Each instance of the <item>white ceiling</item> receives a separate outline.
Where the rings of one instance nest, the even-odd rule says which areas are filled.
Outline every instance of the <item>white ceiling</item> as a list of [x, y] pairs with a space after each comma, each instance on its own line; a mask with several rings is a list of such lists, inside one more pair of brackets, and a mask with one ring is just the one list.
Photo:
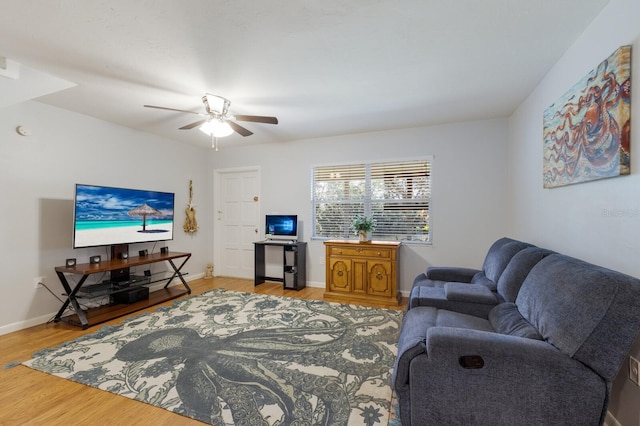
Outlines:
[[277, 115], [280, 125], [241, 123], [256, 134], [246, 138], [233, 134], [220, 145], [274, 142], [509, 116], [609, 0], [151, 0], [1, 0], [0, 5], [0, 56], [77, 85], [42, 97], [38, 101], [186, 143], [209, 147], [210, 142], [200, 130], [177, 130], [198, 118], [190, 114], [143, 108], [143, 103], [202, 112], [201, 96], [207, 92], [230, 98], [232, 114]]

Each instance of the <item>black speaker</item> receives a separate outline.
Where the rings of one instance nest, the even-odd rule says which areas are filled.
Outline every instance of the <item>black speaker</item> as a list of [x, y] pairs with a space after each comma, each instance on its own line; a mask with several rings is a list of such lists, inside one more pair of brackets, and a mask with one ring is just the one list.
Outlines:
[[68, 258], [65, 263], [67, 267], [74, 267], [76, 264], [76, 259], [74, 258]]
[[142, 250], [139, 250], [139, 256], [142, 257], [147, 256], [148, 254], [148, 250], [146, 249]]
[[129, 255], [128, 256], [128, 252], [121, 252], [119, 255], [120, 259], [128, 259]]
[[168, 247], [162, 247], [161, 246], [160, 251], [162, 254], [167, 254], [169, 251]]
[[125, 291], [114, 293], [113, 296], [114, 303], [121, 304], [129, 304], [134, 303], [138, 301], [145, 300], [149, 298], [149, 287], [137, 287]]
[[90, 257], [90, 263], [92, 264], [96, 264], [101, 262], [101, 256], [99, 255], [95, 255]]

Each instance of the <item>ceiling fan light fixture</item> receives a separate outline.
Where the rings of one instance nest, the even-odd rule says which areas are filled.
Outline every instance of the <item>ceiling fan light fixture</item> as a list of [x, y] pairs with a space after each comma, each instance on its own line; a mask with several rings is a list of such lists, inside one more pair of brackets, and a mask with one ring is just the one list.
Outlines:
[[233, 133], [233, 129], [231, 127], [227, 122], [217, 119], [213, 119], [208, 121], [201, 125], [199, 129], [206, 134], [210, 136], [219, 137], [223, 137], [231, 135]]

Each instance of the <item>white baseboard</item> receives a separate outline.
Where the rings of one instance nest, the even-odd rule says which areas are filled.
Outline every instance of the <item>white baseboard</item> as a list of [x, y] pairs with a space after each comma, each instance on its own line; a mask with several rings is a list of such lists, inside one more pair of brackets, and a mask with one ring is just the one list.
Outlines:
[[[2, 335], [21, 330], [38, 325], [43, 324], [54, 318], [58, 311], [37, 317], [13, 323], [0, 327], [0, 335]], [[202, 273], [185, 275], [184, 277], [187, 282], [201, 278], [204, 276], [204, 272]], [[153, 291], [162, 288], [166, 284], [161, 283], [149, 286], [151, 291]], [[174, 278], [169, 285], [173, 286], [182, 284], [178, 278]]]
[[604, 425], [605, 426], [622, 426], [612, 414], [611, 414], [608, 410], [605, 418]]
[[22, 321], [17, 322], [0, 327], [0, 335], [2, 335], [28, 328], [34, 326], [38, 325], [43, 324], [50, 320], [55, 316], [57, 312]]

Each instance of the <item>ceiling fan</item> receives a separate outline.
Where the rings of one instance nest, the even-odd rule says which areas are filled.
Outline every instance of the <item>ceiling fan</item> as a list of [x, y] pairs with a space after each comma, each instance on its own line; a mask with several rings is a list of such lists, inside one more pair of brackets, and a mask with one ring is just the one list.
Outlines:
[[253, 122], [271, 124], [278, 124], [278, 120], [276, 117], [247, 115], [231, 115], [229, 112], [230, 101], [223, 97], [207, 93], [201, 98], [205, 108], [205, 112], [198, 112], [166, 107], [150, 105], [144, 105], [144, 107], [195, 114], [205, 117], [201, 119], [181, 127], [180, 130], [185, 130], [192, 129], [199, 126], [203, 132], [213, 137], [223, 137], [235, 132], [245, 137], [254, 133], [234, 121]]

